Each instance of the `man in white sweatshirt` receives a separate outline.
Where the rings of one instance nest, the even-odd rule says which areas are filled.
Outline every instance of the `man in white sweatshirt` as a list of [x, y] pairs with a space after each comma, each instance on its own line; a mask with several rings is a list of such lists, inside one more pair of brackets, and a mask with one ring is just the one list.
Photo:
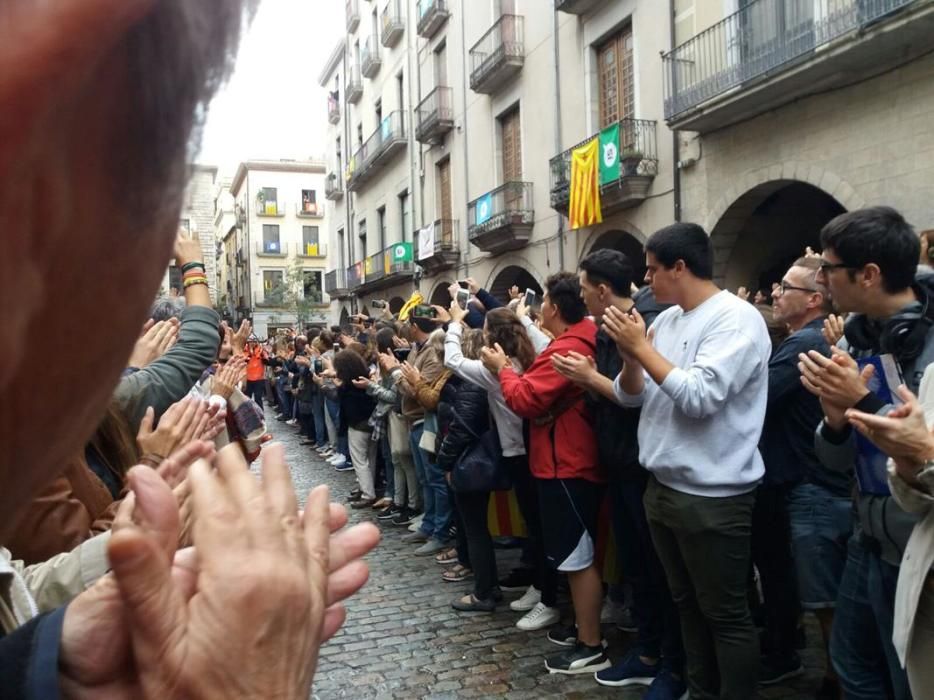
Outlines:
[[676, 304], [659, 315], [648, 338], [640, 314], [609, 309], [603, 324], [627, 360], [614, 386], [621, 405], [643, 406], [638, 431], [641, 464], [652, 474], [644, 498], [649, 527], [681, 618], [688, 682], [691, 698], [750, 698], [755, 695], [759, 660], [758, 644], [746, 597], [754, 491], [765, 470], [757, 448], [766, 409], [770, 340], [763, 318], [753, 306], [720, 289], [712, 282], [712, 251], [706, 231], [694, 224], [675, 224], [656, 231], [646, 244], [647, 279], [658, 301]]

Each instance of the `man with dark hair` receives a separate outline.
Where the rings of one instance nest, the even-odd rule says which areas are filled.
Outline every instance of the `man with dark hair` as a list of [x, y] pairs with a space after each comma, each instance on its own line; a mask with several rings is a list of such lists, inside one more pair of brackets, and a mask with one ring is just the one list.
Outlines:
[[[842, 214], [829, 222], [821, 232], [822, 251], [818, 281], [828, 286], [837, 311], [850, 313], [841, 340], [829, 359], [813, 351], [799, 356], [803, 384], [819, 397], [824, 418], [814, 437], [817, 455], [824, 467], [845, 474], [855, 469], [859, 493], [857, 507], [859, 527], [850, 540], [835, 613], [830, 646], [831, 659], [846, 697], [910, 697], [907, 681], [892, 644], [895, 589], [903, 553], [917, 518], [901, 509], [889, 492], [885, 471], [853, 433], [844, 412], [852, 408], [885, 416], [894, 406], [869, 390], [866, 383], [875, 361], [877, 373], [885, 360], [893, 361], [908, 388], [917, 394], [924, 369], [934, 360], [934, 315], [929, 305], [934, 291], [934, 277], [927, 271], [916, 271], [921, 245], [912, 228], [899, 213], [888, 207], [874, 207]], [[882, 376], [874, 384], [887, 384]]]
[[[624, 579], [632, 586], [634, 618], [638, 634], [637, 642], [615, 666], [595, 673], [596, 682], [606, 686], [651, 685], [650, 698], [681, 698], [686, 691], [683, 675], [683, 654], [677, 610], [669, 592], [664, 571], [655, 551], [645, 514], [643, 499], [648, 474], [639, 463], [638, 428], [640, 409], [620, 407], [612, 382], [621, 371], [623, 361], [614, 341], [601, 326], [597, 335], [595, 361], [575, 352], [551, 357], [555, 369], [588, 392], [587, 403], [593, 415], [600, 464], [608, 473], [612, 518], [620, 564]], [[609, 306], [627, 313], [636, 307], [631, 299], [632, 267], [624, 253], [611, 249], [592, 252], [580, 262], [581, 296], [589, 311], [600, 325]]]
[[540, 500], [544, 548], [549, 565], [567, 574], [578, 629], [554, 628], [548, 635], [548, 639], [568, 649], [545, 660], [545, 667], [552, 673], [575, 674], [599, 671], [610, 665], [602, 644], [599, 619], [602, 596], [602, 579], [594, 561], [598, 511], [604, 494], [605, 474], [599, 463], [592, 421], [581, 390], [554, 369], [551, 357], [575, 352], [586, 358], [594, 358], [597, 327], [587, 318], [577, 276], [571, 273], [558, 273], [546, 279], [542, 310], [542, 326], [555, 338], [524, 373], [518, 375], [510, 366], [507, 357], [497, 343], [495, 349], [483, 348], [482, 355], [484, 365], [499, 378], [505, 402], [514, 413], [530, 421], [530, 469], [535, 480]]
[[[795, 648], [800, 607], [815, 612], [827, 645], [829, 641], [833, 612], [846, 555], [845, 544], [852, 530], [850, 477], [824, 469], [814, 451], [814, 431], [823, 416], [818, 400], [801, 385], [798, 355], [813, 350], [827, 357], [831, 353], [822, 333], [824, 320], [831, 309], [829, 291], [816, 279], [820, 260], [814, 256], [796, 259], [772, 293], [774, 319], [792, 331], [773, 353], [769, 363], [768, 403], [760, 445], [766, 476], [757, 491], [753, 519], [753, 558], [760, 575], [766, 618], [766, 643], [759, 683], [773, 684], [804, 671]], [[825, 697], [839, 697], [837, 681], [828, 662], [824, 685]]]
[[[0, 545], [11, 534], [23, 508], [83, 448], [104, 414], [172, 252], [192, 155], [197, 153], [201, 122], [216, 88], [228, 76], [243, 21], [256, 3], [235, 0], [5, 0], [0, 11], [0, 306], [11, 342], [0, 370]], [[331, 518], [326, 486], [309, 495], [301, 518], [281, 446], [264, 449], [262, 484], [250, 473], [238, 445], [223, 449], [211, 464], [195, 460], [188, 473], [197, 557], [191, 549], [176, 552], [180, 526], [177, 498], [157, 471], [137, 466], [126, 473], [134, 509], [108, 545], [109, 574], [61, 608], [30, 619], [7, 615], [12, 596], [21, 599], [23, 579], [3, 563], [0, 693], [4, 698], [308, 696], [321, 643], [339, 629], [345, 614], [338, 601], [365, 582], [366, 567], [351, 563], [375, 545], [379, 535], [370, 526], [329, 536], [339, 521]], [[47, 341], [49, 327], [80, 341], [69, 345], [67, 370], [37, 372], [31, 350]], [[45, 202], [54, 216], [19, 216], [11, 201]], [[195, 442], [190, 456], [213, 457], [213, 449]], [[64, 412], [49, 396], [77, 397]], [[205, 286], [196, 265], [185, 285]]]
[[603, 325], [627, 360], [614, 386], [621, 405], [642, 407], [638, 433], [641, 463], [651, 474], [644, 500], [650, 531], [680, 613], [690, 692], [695, 697], [751, 698], [755, 693], [759, 657], [757, 640], [746, 597], [750, 557], [750, 530], [755, 488], [764, 471], [757, 447], [767, 400], [767, 365], [771, 347], [763, 319], [753, 307], [713, 284], [710, 241], [702, 228], [693, 224], [676, 224], [657, 231], [646, 244], [647, 278], [658, 300], [678, 304], [658, 315], [647, 339], [644, 321], [636, 310], [630, 315], [611, 306], [606, 312]]

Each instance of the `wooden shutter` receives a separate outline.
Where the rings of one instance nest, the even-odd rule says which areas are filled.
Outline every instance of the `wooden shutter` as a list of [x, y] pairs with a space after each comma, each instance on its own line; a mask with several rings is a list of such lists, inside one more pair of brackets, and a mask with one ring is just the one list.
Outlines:
[[501, 118], [502, 133], [503, 177], [504, 182], [517, 181], [522, 181], [521, 135], [520, 126], [520, 111], [516, 109]]
[[451, 243], [450, 238], [452, 234], [452, 223], [451, 172], [450, 158], [438, 164], [438, 171], [440, 191], [440, 218], [442, 221], [442, 235], [445, 243]]
[[603, 128], [622, 119], [634, 117], [634, 76], [631, 28], [627, 28], [614, 36], [598, 49], [598, 61], [600, 116], [600, 127]]

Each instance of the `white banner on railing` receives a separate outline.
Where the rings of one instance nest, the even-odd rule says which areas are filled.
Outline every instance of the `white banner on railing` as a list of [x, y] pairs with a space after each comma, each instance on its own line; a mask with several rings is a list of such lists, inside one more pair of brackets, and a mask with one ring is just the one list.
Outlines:
[[418, 260], [422, 260], [432, 256], [434, 254], [435, 240], [434, 226], [429, 224], [418, 231]]

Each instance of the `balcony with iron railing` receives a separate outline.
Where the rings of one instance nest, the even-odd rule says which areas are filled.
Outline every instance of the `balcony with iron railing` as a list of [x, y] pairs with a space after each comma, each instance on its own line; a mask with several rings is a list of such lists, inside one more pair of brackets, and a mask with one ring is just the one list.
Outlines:
[[414, 263], [412, 259], [412, 243], [396, 243], [366, 258], [354, 267], [359, 270], [359, 279], [356, 286], [350, 285], [351, 290], [358, 294], [365, 294], [391, 287], [411, 279], [414, 272]]
[[362, 96], [363, 92], [363, 85], [360, 73], [360, 68], [357, 64], [350, 67], [346, 77], [345, 94], [347, 101], [352, 104], [356, 104]]
[[579, 15], [584, 15], [601, 4], [605, 0], [555, 0], [555, 8], [557, 11]]
[[359, 0], [345, 0], [346, 24], [347, 33], [351, 33], [355, 31], [359, 25], [360, 19]]
[[381, 17], [380, 40], [384, 47], [390, 48], [396, 45], [403, 35], [405, 26], [399, 0], [390, 0], [382, 10]]
[[[645, 200], [658, 168], [656, 136], [656, 122], [648, 120], [624, 119], [618, 122], [618, 141], [601, 144], [601, 149], [612, 148], [618, 155], [618, 164], [612, 171], [600, 172], [601, 208], [604, 217], [621, 210], [635, 206]], [[551, 180], [550, 199], [552, 208], [567, 215], [569, 204], [571, 172], [571, 155], [573, 150], [595, 138], [600, 139], [600, 132], [550, 159]]]
[[438, 86], [429, 93], [419, 104], [416, 109], [417, 124], [415, 137], [418, 142], [428, 144], [436, 144], [442, 141], [445, 134], [451, 131], [454, 125], [453, 98], [453, 89], [445, 86]]
[[325, 181], [325, 198], [332, 201], [336, 201], [342, 199], [343, 195], [343, 182], [341, 174], [332, 171], [327, 174]]
[[326, 272], [324, 282], [325, 292], [330, 296], [336, 298], [342, 298], [349, 295], [350, 289], [347, 284], [347, 272], [346, 268], [339, 268]]
[[256, 206], [254, 212], [257, 217], [281, 217], [285, 216], [286, 208], [283, 202], [276, 200], [266, 200], [262, 198], [261, 194], [257, 198]]
[[432, 38], [447, 20], [450, 14], [447, 4], [447, 0], [417, 0], [416, 7], [418, 16], [417, 23], [417, 32], [418, 36], [428, 39]]
[[460, 259], [459, 241], [459, 221], [450, 219], [439, 219], [431, 224], [432, 237], [427, 248], [423, 246], [419, 231], [415, 237], [417, 249], [418, 264], [422, 267], [427, 274], [434, 274], [454, 267]]
[[407, 143], [403, 111], [394, 111], [384, 117], [380, 125], [356, 152], [351, 160], [350, 174], [347, 186], [348, 190], [356, 192], [381, 171], [392, 159], [398, 153], [405, 150]]
[[254, 292], [253, 299], [255, 308], [283, 308], [286, 302], [286, 298], [284, 286], [280, 285], [272, 289], [264, 290], [262, 294]]
[[468, 239], [484, 252], [497, 253], [520, 248], [528, 243], [534, 223], [533, 192], [533, 182], [508, 182], [472, 201], [468, 205]]
[[273, 257], [282, 258], [287, 257], [287, 246], [280, 240], [273, 241], [257, 240], [255, 247], [255, 254], [260, 257]]
[[325, 211], [324, 203], [309, 201], [304, 201], [301, 203], [296, 203], [296, 216], [300, 218], [320, 218], [324, 217]]
[[744, 7], [663, 55], [665, 89], [664, 110], [666, 120], [673, 128], [705, 132], [759, 115], [817, 92], [826, 92], [884, 72], [929, 50], [934, 29], [934, 2], [927, 0], [751, 0]]
[[328, 109], [328, 120], [330, 124], [335, 124], [339, 123], [341, 116], [340, 104], [338, 91], [332, 91], [328, 93], [327, 103]]
[[504, 13], [470, 50], [470, 88], [475, 92], [482, 94], [493, 94], [518, 73], [524, 64], [524, 17]]
[[381, 68], [382, 62], [380, 51], [380, 45], [375, 35], [370, 35], [361, 46], [360, 57], [361, 55], [361, 72], [364, 77], [370, 79], [376, 76]]

